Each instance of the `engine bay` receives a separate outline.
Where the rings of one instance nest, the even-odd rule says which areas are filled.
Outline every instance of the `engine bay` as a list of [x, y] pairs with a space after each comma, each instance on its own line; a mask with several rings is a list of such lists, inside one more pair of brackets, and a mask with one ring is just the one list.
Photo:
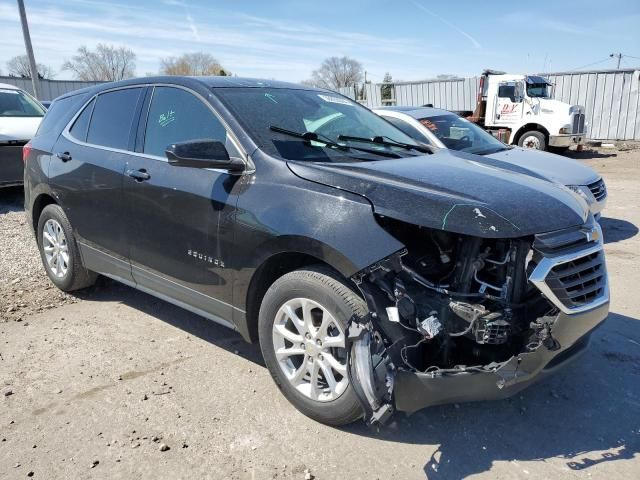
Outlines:
[[372, 266], [355, 279], [369, 305], [374, 305], [371, 316], [372, 332], [370, 346], [375, 387], [379, 396], [392, 395], [394, 371], [401, 370], [439, 376], [478, 371], [496, 371], [502, 363], [522, 353], [534, 351], [542, 345], [553, 348], [551, 327], [558, 310], [527, 280], [536, 263], [531, 239], [485, 239], [415, 226], [381, 217], [380, 222], [406, 246], [405, 250]]

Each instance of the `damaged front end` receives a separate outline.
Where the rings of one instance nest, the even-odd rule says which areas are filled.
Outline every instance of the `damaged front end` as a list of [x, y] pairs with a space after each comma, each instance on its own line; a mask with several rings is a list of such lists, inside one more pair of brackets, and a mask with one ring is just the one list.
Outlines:
[[412, 225], [385, 217], [378, 217], [381, 226], [404, 244], [406, 248], [358, 273], [353, 278], [367, 302], [370, 314], [365, 323], [350, 323], [348, 374], [370, 423], [384, 423], [395, 410], [411, 412], [437, 404], [502, 398], [513, 394], [572, 358], [586, 346], [589, 332], [607, 317], [609, 294], [600, 226], [592, 221], [584, 226], [522, 238], [499, 239], [474, 237]]

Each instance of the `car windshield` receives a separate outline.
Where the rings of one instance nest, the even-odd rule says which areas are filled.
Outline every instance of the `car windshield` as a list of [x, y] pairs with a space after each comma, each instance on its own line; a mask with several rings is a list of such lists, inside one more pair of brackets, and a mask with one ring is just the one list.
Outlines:
[[544, 98], [549, 98], [548, 84], [544, 83], [539, 84], [527, 84], [527, 93], [529, 97]]
[[[240, 88], [219, 88], [214, 90], [216, 95], [236, 118], [259, 147], [267, 153], [289, 160], [336, 162], [366, 161], [421, 154], [415, 151], [388, 144], [394, 142], [404, 144], [417, 145], [414, 140], [372, 112], [357, 103], [337, 94], [325, 91], [281, 88]], [[380, 144], [362, 140], [378, 137]], [[292, 133], [307, 134], [304, 138], [296, 138]]]
[[7, 89], [0, 89], [0, 117], [43, 117], [45, 112], [36, 100], [21, 90]]
[[508, 148], [501, 142], [477, 125], [465, 119], [454, 114], [444, 114], [419, 119], [419, 122], [423, 125], [443, 143], [449, 149], [471, 153], [480, 155], [494, 153]]

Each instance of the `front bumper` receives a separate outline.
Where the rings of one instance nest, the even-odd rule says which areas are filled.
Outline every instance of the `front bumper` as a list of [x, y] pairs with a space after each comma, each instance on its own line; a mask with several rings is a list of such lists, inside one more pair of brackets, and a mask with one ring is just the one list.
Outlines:
[[22, 145], [0, 145], [0, 188], [9, 186], [22, 185], [24, 180], [24, 165], [22, 161]]
[[588, 311], [569, 315], [561, 312], [557, 316], [551, 330], [552, 337], [556, 342], [557, 349], [551, 350], [543, 346], [532, 352], [519, 354], [500, 364], [492, 371], [480, 372], [464, 372], [452, 374], [420, 373], [399, 370], [395, 380], [395, 404], [397, 410], [411, 413], [426, 407], [442, 404], [503, 399], [515, 394], [564, 365], [585, 350], [591, 332], [606, 319], [609, 309], [609, 302]]
[[554, 147], [562, 148], [569, 147], [575, 145], [581, 145], [585, 137], [585, 134], [568, 134], [566, 135], [555, 135], [549, 136], [549, 146]]

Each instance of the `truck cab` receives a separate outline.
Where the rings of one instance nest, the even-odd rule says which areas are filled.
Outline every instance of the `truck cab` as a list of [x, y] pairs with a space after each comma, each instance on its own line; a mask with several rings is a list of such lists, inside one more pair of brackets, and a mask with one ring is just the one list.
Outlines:
[[550, 148], [565, 149], [571, 146], [581, 146], [586, 135], [585, 110], [583, 106], [569, 104], [550, 98], [550, 82], [543, 77], [534, 75], [508, 74], [486, 70], [481, 77], [477, 106], [471, 120], [480, 124], [493, 133], [506, 143], [542, 150]]

